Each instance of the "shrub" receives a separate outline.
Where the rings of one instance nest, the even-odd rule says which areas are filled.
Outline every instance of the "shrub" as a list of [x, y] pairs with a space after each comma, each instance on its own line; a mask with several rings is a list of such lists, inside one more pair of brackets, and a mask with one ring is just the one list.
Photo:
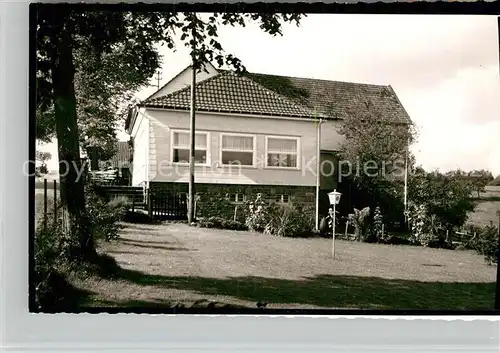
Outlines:
[[264, 229], [264, 233], [277, 236], [298, 237], [306, 236], [310, 235], [314, 226], [314, 220], [308, 212], [304, 212], [300, 210], [292, 205], [287, 205], [271, 204], [267, 210], [267, 223]]
[[354, 213], [348, 215], [348, 219], [350, 223], [355, 229], [355, 239], [359, 241], [364, 240], [367, 235], [368, 218], [370, 214], [370, 207], [366, 207], [361, 210], [354, 208]]
[[211, 217], [204, 219], [200, 219], [197, 224], [199, 227], [208, 228], [226, 229], [231, 230], [246, 230], [248, 229], [246, 225], [240, 222], [232, 220], [228, 220], [221, 217]]
[[378, 205], [374, 210], [373, 216], [372, 223], [369, 230], [369, 238], [374, 242], [387, 242], [390, 237], [387, 231], [384, 232], [384, 219], [381, 210]]
[[454, 227], [459, 227], [463, 225], [467, 219], [468, 213], [474, 210], [475, 205], [474, 201], [471, 197], [471, 193], [473, 189], [473, 184], [458, 173], [451, 173], [444, 175], [436, 172], [428, 173], [419, 168], [414, 172], [409, 180], [408, 196], [410, 200], [417, 205], [424, 205], [428, 213], [436, 215], [442, 224], [446, 229], [450, 230]]
[[87, 192], [87, 210], [91, 224], [91, 230], [95, 239], [103, 239], [107, 241], [119, 238], [119, 232], [122, 227], [119, 222], [123, 220], [125, 217], [129, 203], [125, 197], [117, 197], [108, 202], [98, 196], [92, 192]]
[[417, 205], [413, 204], [410, 204], [408, 214], [408, 222], [410, 226], [411, 240], [415, 243], [425, 246], [427, 246], [431, 240], [426, 232], [427, 210], [426, 206], [422, 204]]
[[497, 263], [497, 254], [499, 241], [498, 240], [498, 228], [493, 226], [485, 226], [479, 236], [479, 240], [476, 247], [476, 251], [481, 255], [485, 256], [485, 260], [490, 264]]
[[247, 202], [246, 208], [247, 214], [246, 213], [245, 223], [249, 230], [253, 231], [262, 232], [265, 228], [267, 224], [267, 209], [266, 211], [267, 206], [264, 200], [258, 195], [255, 200], [251, 200]]
[[312, 208], [304, 205], [291, 203], [289, 204], [279, 204], [274, 202], [266, 203], [259, 195], [253, 200], [247, 201], [246, 216], [245, 223], [249, 230], [277, 236], [298, 237], [310, 235], [314, 227], [314, 218]]
[[35, 304], [38, 310], [50, 310], [64, 306], [66, 302], [72, 299], [72, 288], [67, 282], [63, 274], [70, 269], [73, 260], [72, 255], [72, 251], [77, 245], [70, 235], [64, 233], [58, 225], [50, 225], [47, 227], [39, 227], [35, 235], [34, 259], [35, 263], [34, 270]]
[[470, 234], [476, 233], [476, 236], [471, 238], [467, 239], [463, 247], [469, 249], [475, 250], [479, 254], [484, 256], [486, 261], [490, 264], [497, 263], [497, 251], [499, 243], [498, 234], [498, 228], [492, 225], [483, 227], [469, 226], [468, 232], [472, 232]]
[[409, 207], [408, 218], [409, 226], [410, 224], [411, 238], [412, 242], [426, 247], [443, 248], [451, 248], [452, 246], [451, 242], [445, 237], [446, 229], [443, 225], [443, 223], [437, 215], [429, 213], [427, 208], [424, 204], [417, 205], [410, 203]]
[[446, 230], [438, 216], [432, 214], [427, 217], [426, 222], [427, 242], [427, 246], [437, 248], [445, 248], [449, 249], [453, 248], [451, 241], [447, 238], [446, 234]]
[[196, 211], [197, 217], [206, 218], [215, 217], [219, 217], [227, 219], [233, 219], [235, 209], [235, 205], [228, 200], [224, 197], [220, 195], [201, 195], [199, 199], [196, 203]]

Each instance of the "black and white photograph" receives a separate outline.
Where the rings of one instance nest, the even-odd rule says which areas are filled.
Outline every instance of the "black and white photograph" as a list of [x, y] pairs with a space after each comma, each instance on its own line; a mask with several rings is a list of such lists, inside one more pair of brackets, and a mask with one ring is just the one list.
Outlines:
[[32, 57], [30, 83], [32, 159], [23, 166], [30, 179], [30, 312], [71, 312], [246, 313], [296, 313], [408, 311], [492, 312], [500, 307], [500, 295], [497, 284], [500, 231], [500, 132], [499, 29], [497, 16], [309, 13], [298, 11], [213, 12], [196, 5], [153, 7], [108, 7], [60, 4], [30, 5]]

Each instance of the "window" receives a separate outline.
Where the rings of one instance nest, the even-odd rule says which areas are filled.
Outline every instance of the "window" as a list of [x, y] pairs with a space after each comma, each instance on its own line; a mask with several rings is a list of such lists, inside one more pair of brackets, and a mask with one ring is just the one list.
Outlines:
[[267, 167], [292, 168], [297, 168], [298, 164], [298, 138], [269, 137], [266, 138]]
[[235, 165], [254, 166], [254, 136], [231, 134], [221, 134], [221, 165]]
[[[175, 163], [189, 163], [190, 139], [189, 132], [174, 131], [172, 135], [172, 161]], [[207, 149], [208, 134], [204, 132], [197, 132], [195, 136], [195, 163], [202, 164], [208, 164]]]
[[238, 203], [241, 202], [245, 202], [246, 200], [246, 195], [236, 193], [234, 194], [228, 194], [230, 193], [226, 194], [226, 200], [231, 201], [229, 202], [234, 202]]
[[274, 195], [270, 197], [270, 201], [272, 201], [278, 203], [289, 203], [290, 201], [290, 195], [286, 194], [277, 194], [279, 195]]
[[306, 192], [308, 193], [305, 193], [305, 201], [308, 202], [314, 202], [315, 200], [315, 194], [310, 192]]

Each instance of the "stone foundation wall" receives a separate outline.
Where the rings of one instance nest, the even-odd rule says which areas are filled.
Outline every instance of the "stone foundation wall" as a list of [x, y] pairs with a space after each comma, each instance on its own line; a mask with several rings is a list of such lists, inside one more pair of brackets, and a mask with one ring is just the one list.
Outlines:
[[[216, 215], [225, 218], [234, 219], [235, 207], [238, 206], [237, 215], [237, 220], [242, 220], [245, 202], [255, 199], [259, 193], [263, 199], [269, 202], [273, 201], [287, 204], [291, 204], [302, 209], [306, 212], [314, 212], [315, 202], [315, 186], [294, 186], [272, 185], [246, 185], [224, 184], [196, 184], [196, 192], [199, 196], [197, 216], [207, 217]], [[155, 182], [151, 182], [150, 187], [151, 191], [162, 190], [179, 193], [188, 193], [188, 183]]]

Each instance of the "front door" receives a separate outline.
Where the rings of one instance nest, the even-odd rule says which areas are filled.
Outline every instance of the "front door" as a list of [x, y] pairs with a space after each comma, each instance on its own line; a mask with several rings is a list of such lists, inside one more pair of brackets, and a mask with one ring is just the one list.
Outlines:
[[330, 151], [322, 151], [320, 159], [320, 189], [328, 192], [338, 188], [338, 157], [336, 152]]

